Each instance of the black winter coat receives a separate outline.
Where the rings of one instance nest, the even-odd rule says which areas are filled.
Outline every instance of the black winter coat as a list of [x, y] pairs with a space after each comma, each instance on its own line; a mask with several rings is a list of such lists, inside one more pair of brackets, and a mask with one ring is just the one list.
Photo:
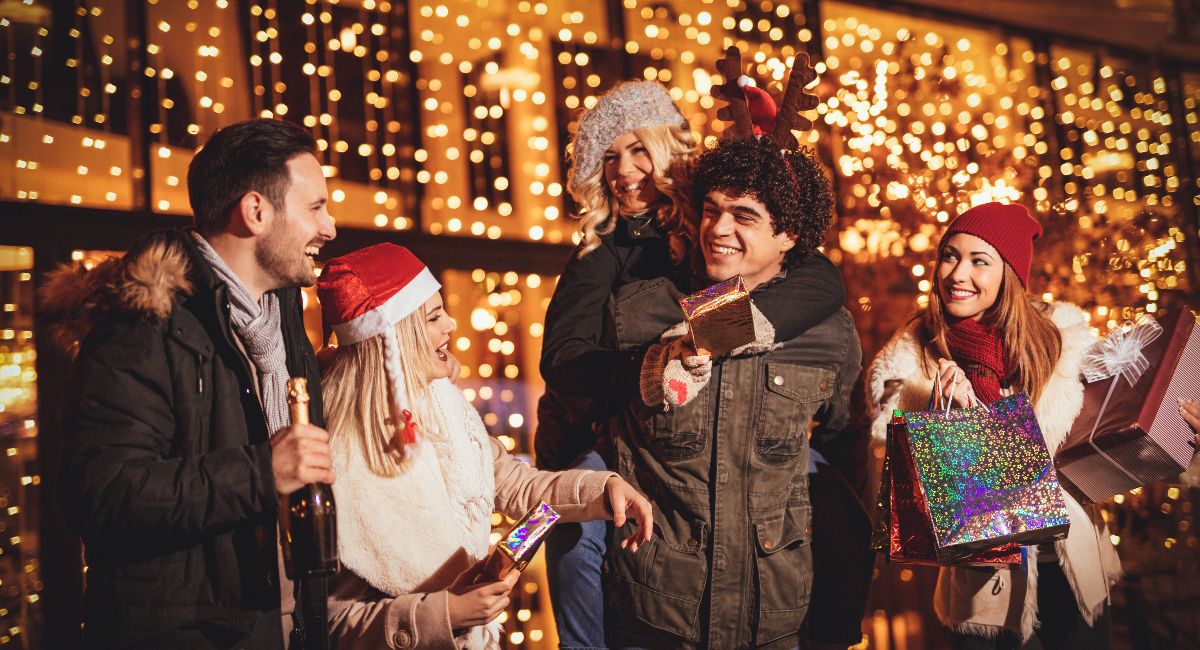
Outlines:
[[[278, 508], [265, 418], [254, 387], [253, 370], [235, 343], [226, 286], [216, 278], [186, 231], [149, 236], [123, 256], [86, 273], [79, 269], [60, 270], [43, 295], [51, 319], [58, 321], [61, 340], [80, 342], [71, 385], [62, 476], [62, 508], [84, 541], [88, 568], [85, 604], [85, 637], [88, 647], [282, 648], [276, 517]], [[283, 311], [282, 328], [290, 374], [308, 377], [311, 422], [324, 425], [318, 365], [303, 328], [298, 289], [279, 291]]]

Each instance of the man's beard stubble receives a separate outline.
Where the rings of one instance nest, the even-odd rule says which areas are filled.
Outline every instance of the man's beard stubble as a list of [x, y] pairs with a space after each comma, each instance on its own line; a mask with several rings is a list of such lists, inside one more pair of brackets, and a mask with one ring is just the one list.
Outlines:
[[286, 219], [275, 219], [263, 238], [255, 245], [255, 259], [259, 266], [270, 275], [276, 288], [307, 287], [314, 286], [316, 279], [309, 258], [305, 255], [303, 246], [294, 248], [288, 241], [289, 237], [286, 227]]

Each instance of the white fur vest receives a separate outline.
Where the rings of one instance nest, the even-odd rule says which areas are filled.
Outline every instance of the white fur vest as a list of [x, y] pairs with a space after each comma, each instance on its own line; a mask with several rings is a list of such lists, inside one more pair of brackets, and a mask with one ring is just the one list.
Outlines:
[[[1026, 641], [1033, 633], [1037, 617], [1036, 561], [1028, 561], [1026, 570], [965, 567], [942, 567], [934, 599], [935, 609], [943, 623], [957, 631], [994, 637], [1007, 627]], [[1055, 543], [1058, 558], [1074, 593], [1080, 613], [1090, 625], [1108, 600], [1108, 589], [1120, 577], [1120, 564], [1104, 524], [1094, 510], [1086, 509], [1064, 492], [1071, 523], [1068, 537]], [[1082, 408], [1083, 386], [1078, 369], [1083, 355], [1095, 339], [1087, 325], [1085, 313], [1073, 305], [1058, 302], [1049, 317], [1059, 329], [1063, 344], [1060, 358], [1034, 409], [1050, 453], [1055, 454]], [[927, 409], [934, 382], [921, 358], [927, 353], [919, 347], [911, 325], [901, 329], [881, 350], [867, 371], [867, 391], [871, 402], [881, 409], [872, 422], [872, 434], [876, 447], [885, 439], [887, 422], [893, 409], [914, 411]], [[1036, 549], [1030, 548], [1029, 557], [1036, 557]], [[936, 363], [927, 365], [931, 374]]]
[[[397, 476], [384, 477], [371, 472], [357, 447], [334, 455], [334, 469], [337, 480], [333, 487], [338, 511], [338, 544], [341, 563], [378, 590], [391, 596], [440, 591], [451, 585], [456, 576], [486, 555], [495, 493], [494, 465], [487, 433], [476, 411], [453, 384], [444, 379], [434, 381], [430, 387], [438, 427], [426, 427], [427, 438]], [[498, 647], [499, 624], [472, 629], [467, 647], [477, 649]]]

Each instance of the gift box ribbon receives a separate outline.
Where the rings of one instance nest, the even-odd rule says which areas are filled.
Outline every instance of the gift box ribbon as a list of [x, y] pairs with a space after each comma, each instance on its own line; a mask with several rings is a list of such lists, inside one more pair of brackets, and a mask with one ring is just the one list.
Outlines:
[[1089, 384], [1112, 377], [1114, 378], [1098, 411], [1096, 419], [1088, 437], [1088, 443], [1099, 455], [1107, 460], [1136, 484], [1141, 484], [1141, 480], [1126, 469], [1097, 445], [1094, 440], [1107, 406], [1121, 378], [1125, 379], [1132, 388], [1151, 365], [1142, 350], [1161, 335], [1162, 327], [1156, 320], [1145, 314], [1141, 314], [1136, 323], [1128, 321], [1121, 327], [1115, 328], [1102, 340], [1093, 345], [1085, 354], [1082, 364], [1082, 373]]

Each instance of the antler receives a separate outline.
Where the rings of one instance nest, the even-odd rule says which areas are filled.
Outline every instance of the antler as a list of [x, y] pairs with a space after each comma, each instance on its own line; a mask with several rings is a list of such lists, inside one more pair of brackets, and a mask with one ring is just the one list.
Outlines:
[[805, 91], [805, 87], [817, 78], [815, 69], [810, 65], [807, 53], [802, 52], [797, 54], [792, 65], [785, 93], [770, 138], [784, 149], [795, 149], [798, 143], [792, 130], [807, 130], [812, 128], [812, 122], [799, 113], [815, 108], [819, 103], [819, 97]]
[[724, 83], [713, 87], [712, 92], [713, 96], [728, 103], [724, 106], [717, 111], [717, 118], [733, 124], [733, 136], [737, 138], [754, 138], [753, 127], [744, 89], [737, 84], [742, 72], [739, 49], [735, 46], [731, 46], [726, 49], [724, 57], [716, 62], [717, 71], [724, 77]]

